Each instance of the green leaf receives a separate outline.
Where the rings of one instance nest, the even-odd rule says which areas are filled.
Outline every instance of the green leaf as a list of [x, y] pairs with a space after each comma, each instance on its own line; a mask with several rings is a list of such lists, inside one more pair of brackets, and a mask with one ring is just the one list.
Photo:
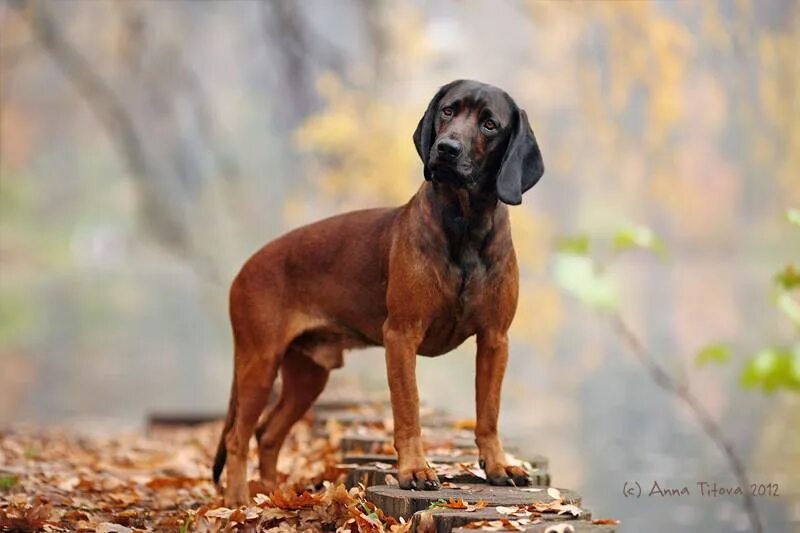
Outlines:
[[786, 290], [791, 290], [799, 286], [800, 286], [800, 271], [792, 264], [786, 266], [775, 275], [774, 280], [780, 287]]
[[796, 208], [791, 208], [786, 210], [785, 215], [787, 221], [795, 225], [800, 226], [800, 209]]
[[711, 363], [722, 364], [730, 360], [732, 354], [729, 346], [722, 344], [713, 344], [705, 347], [700, 350], [695, 357], [695, 362], [696, 366], [701, 367]]
[[785, 313], [796, 326], [800, 327], [800, 303], [788, 292], [782, 292], [778, 294], [776, 304], [779, 309]]
[[796, 383], [800, 384], [800, 344], [795, 346], [792, 355], [790, 374], [790, 378]]
[[589, 238], [587, 234], [584, 233], [575, 235], [566, 236], [558, 240], [556, 247], [558, 252], [580, 255], [587, 255], [589, 250]]
[[430, 503], [428, 510], [431, 510], [439, 508], [446, 507], [447, 501], [441, 498], [437, 500]]
[[646, 226], [640, 225], [633, 225], [620, 230], [615, 234], [613, 243], [615, 251], [620, 252], [635, 249], [642, 249], [651, 251], [659, 255], [662, 259], [666, 258], [667, 252], [666, 247], [662, 239], [655, 234], [651, 229]]
[[745, 364], [740, 377], [740, 384], [747, 389], [760, 388], [768, 394], [780, 389], [800, 390], [800, 347], [795, 347], [793, 351], [785, 348], [765, 348], [761, 350]]
[[556, 254], [554, 269], [554, 280], [563, 290], [578, 298], [583, 304], [601, 311], [611, 311], [616, 309], [618, 305], [618, 298], [616, 285], [610, 276], [606, 273], [601, 273], [590, 257], [566, 253]]
[[19, 480], [17, 476], [13, 475], [0, 475], [0, 490], [6, 491], [10, 489], [17, 484]]
[[775, 372], [777, 366], [778, 356], [777, 352], [771, 348], [761, 349], [752, 359], [750, 359], [746, 364], [741, 376], [740, 383], [746, 388], [754, 388], [760, 385], [770, 392], [775, 388], [769, 384], [770, 378]]

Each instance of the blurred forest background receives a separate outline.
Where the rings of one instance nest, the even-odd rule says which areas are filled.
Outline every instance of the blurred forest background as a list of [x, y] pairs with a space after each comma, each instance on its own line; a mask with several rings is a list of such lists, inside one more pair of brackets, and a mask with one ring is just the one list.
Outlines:
[[[228, 284], [249, 254], [285, 230], [344, 210], [405, 202], [421, 184], [421, 167], [410, 136], [434, 90], [454, 78], [474, 78], [502, 86], [526, 109], [545, 156], [546, 175], [511, 215], [523, 282], [501, 419], [503, 433], [524, 451], [549, 456], [556, 486], [576, 488], [600, 514], [622, 518], [625, 530], [737, 531], [748, 528], [739, 497], [622, 498], [624, 481], [694, 487], [700, 480], [734, 484], [728, 465], [679, 400], [658, 387], [603, 317], [560, 289], [556, 250], [565, 235], [602, 243], [633, 223], [653, 230], [667, 246], [666, 258], [644, 252], [599, 253], [617, 288], [616, 307], [663, 365], [679, 374], [733, 442], [755, 483], [780, 483], [780, 496], [757, 500], [768, 531], [800, 531], [800, 394], [786, 387], [769, 394], [740, 386], [740, 370], [763, 346], [797, 344], [798, 328], [774, 305], [773, 274], [800, 257], [800, 231], [783, 214], [800, 203], [800, 1], [547, 2], [455, 0], [394, 3], [379, 0], [228, 2], [75, 0], [0, 4], [0, 173], [0, 422], [136, 424], [151, 411], [223, 412], [227, 404], [232, 360], [227, 310]], [[420, 394], [427, 403], [470, 418], [474, 411], [472, 342], [446, 357], [418, 362]], [[335, 378], [340, 384], [378, 391], [386, 390], [382, 351], [353, 352]], [[694, 365], [696, 351], [722, 341], [731, 353], [726, 364]]]

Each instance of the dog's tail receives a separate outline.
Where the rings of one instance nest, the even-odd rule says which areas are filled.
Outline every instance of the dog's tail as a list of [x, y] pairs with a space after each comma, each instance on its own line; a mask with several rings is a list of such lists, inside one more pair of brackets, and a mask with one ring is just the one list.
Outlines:
[[228, 411], [226, 419], [220, 438], [212, 470], [212, 475], [214, 483], [218, 486], [226, 461], [227, 457], [226, 438], [234, 423], [236, 412], [236, 374], [234, 369], [233, 383], [232, 385]]

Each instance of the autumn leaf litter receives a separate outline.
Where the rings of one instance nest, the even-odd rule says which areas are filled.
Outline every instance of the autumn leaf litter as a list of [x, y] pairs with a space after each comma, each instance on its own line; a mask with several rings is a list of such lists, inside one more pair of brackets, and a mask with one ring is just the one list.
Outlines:
[[[314, 436], [311, 424], [305, 420], [297, 424], [287, 440], [278, 467], [282, 475], [278, 489], [271, 491], [251, 480], [250, 494], [256, 494], [249, 505], [234, 509], [224, 507], [222, 497], [210, 480], [209, 469], [221, 424], [140, 433], [85, 435], [72, 431], [17, 428], [0, 433], [0, 492], [0, 531], [96, 531], [106, 533], [130, 533], [136, 531], [344, 531], [377, 533], [410, 531], [410, 523], [390, 517], [365, 499], [363, 486], [347, 490], [343, 484], [347, 465], [340, 464], [340, 428], [332, 428], [325, 437]], [[534, 493], [546, 491], [549, 500], [526, 505], [493, 507], [500, 519], [475, 521], [465, 527], [484, 530], [523, 530], [526, 526], [539, 523], [544, 513], [576, 518], [584, 513], [579, 507], [565, 502], [558, 489], [530, 487], [518, 490]], [[459, 497], [433, 502], [431, 509], [444, 508], [469, 512], [491, 508], [482, 500], [472, 504]], [[440, 475], [468, 471], [479, 478], [486, 476], [477, 464], [437, 465]], [[256, 451], [251, 450], [249, 479], [258, 479]], [[470, 487], [445, 481], [444, 488], [466, 489]], [[376, 467], [388, 471], [393, 465], [377, 462]]]
[[[117, 434], [113, 436], [83, 435], [70, 431], [17, 428], [0, 432], [0, 475], [5, 482], [0, 492], [0, 531], [96, 531], [108, 533], [127, 533], [135, 531], [334, 531], [395, 532], [406, 531], [410, 526], [389, 517], [364, 500], [362, 487], [346, 490], [343, 484], [344, 471], [336, 467], [340, 452], [330, 437], [312, 437], [310, 423], [300, 422], [287, 440], [279, 465], [279, 471], [292, 473], [282, 476], [279, 490], [259, 494], [259, 483], [251, 481], [251, 493], [257, 493], [250, 505], [235, 509], [224, 507], [222, 498], [211, 481], [209, 467], [220, 429], [220, 424], [210, 424], [194, 428], [152, 432], [149, 436], [139, 433]], [[255, 450], [251, 450], [249, 479], [257, 479]]]

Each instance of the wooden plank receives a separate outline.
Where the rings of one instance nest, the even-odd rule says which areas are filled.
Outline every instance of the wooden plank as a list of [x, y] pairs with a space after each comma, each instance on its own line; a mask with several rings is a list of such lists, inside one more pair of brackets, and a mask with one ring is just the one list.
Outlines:
[[319, 400], [312, 405], [311, 412], [318, 413], [336, 411], [344, 411], [362, 408], [365, 404], [377, 410], [390, 411], [390, 404], [388, 400], [384, 401], [367, 401], [355, 398], [349, 399], [340, 398], [336, 399]]
[[[226, 412], [167, 411], [150, 413], [147, 417], [147, 428], [155, 428], [190, 427], [226, 419]], [[320, 399], [311, 407], [311, 412], [341, 412], [353, 409], [370, 410], [374, 412], [387, 412], [391, 418], [390, 404], [387, 400], [383, 401], [369, 400], [365, 398], [347, 398]], [[270, 402], [277, 400], [277, 396], [273, 390]]]
[[[377, 465], [368, 463], [352, 469], [348, 474], [346, 484], [348, 488], [361, 484], [365, 487], [376, 485], [392, 484], [387, 482], [387, 476], [391, 475], [396, 480], [398, 476], [397, 468], [387, 468], [385, 463]], [[477, 483], [485, 483], [486, 480], [471, 472], [462, 470], [454, 472], [454, 468], [442, 468], [441, 464], [431, 463], [441, 482], [447, 482], [456, 484]], [[546, 470], [532, 469], [529, 473], [533, 485], [544, 486], [550, 486], [550, 475]]]
[[[616, 533], [621, 530], [615, 525], [607, 525], [593, 524], [587, 521], [579, 520], [568, 522], [572, 529], [564, 533]], [[545, 521], [545, 523], [526, 526], [524, 530], [527, 533], [550, 533], [557, 530], [551, 529], [555, 524], [551, 521]], [[453, 532], [451, 533], [474, 533], [482, 530], [472, 528], [458, 527], [450, 530], [436, 530], [441, 533]]]
[[[485, 521], [496, 521], [504, 518], [514, 520], [517, 518], [500, 513], [493, 506], [469, 512], [455, 509], [436, 509], [421, 511], [414, 514], [412, 518], [412, 531], [435, 531], [439, 533], [448, 533], [457, 531], [463, 533], [477, 530], [463, 527], [470, 523]], [[567, 522], [574, 527], [579, 524], [584, 525], [592, 525], [588, 521], [591, 517], [590, 511], [586, 511], [577, 517], [569, 514], [561, 515], [549, 513], [529, 517], [531, 521], [541, 520], [545, 528], [556, 523]], [[536, 527], [540, 524], [532, 524], [528, 527]], [[597, 533], [605, 530], [601, 529]]]
[[389, 455], [394, 453], [393, 442], [391, 436], [386, 436], [385, 432], [379, 433], [375, 432], [364, 434], [351, 433], [344, 434], [340, 442], [341, 453], [345, 456], [350, 455], [373, 454]]
[[[391, 434], [373, 433], [364, 434], [348, 433], [342, 437], [340, 445], [343, 455], [357, 454], [394, 454], [393, 440]], [[453, 448], [467, 451], [471, 454], [477, 454], [477, 449], [473, 437], [464, 435], [462, 431], [436, 430], [423, 435], [426, 449]]]
[[203, 412], [190, 412], [158, 412], [149, 414], [147, 420], [147, 426], [149, 430], [156, 429], [169, 429], [179, 427], [191, 427], [225, 419], [225, 413]]
[[[343, 457], [342, 462], [346, 464], [386, 463], [393, 465], [397, 463], [397, 456], [393, 454], [392, 455], [376, 454], [351, 454]], [[477, 456], [473, 455], [432, 455], [428, 457], [430, 463], [454, 464], [463, 463], [477, 463]], [[533, 469], [546, 470], [548, 465], [548, 460], [545, 456], [536, 455], [531, 457], [528, 461]]]
[[[427, 510], [431, 504], [441, 499], [447, 500], [451, 498], [457, 499], [461, 498], [468, 503], [474, 504], [481, 500], [485, 501], [488, 506], [506, 506], [529, 505], [541, 502], [548, 503], [555, 500], [547, 494], [546, 487], [532, 487], [543, 489], [537, 492], [532, 492], [514, 487], [501, 487], [484, 484], [465, 484], [463, 489], [444, 488], [434, 491], [420, 491], [404, 490], [394, 486], [380, 485], [367, 488], [366, 497], [388, 514], [397, 518], [401, 517], [408, 519], [417, 511]], [[565, 503], [580, 505], [581, 497], [573, 491], [559, 489], [561, 496]]]
[[[349, 410], [336, 410], [312, 412], [313, 416], [313, 424], [316, 430], [320, 432], [324, 431], [327, 425], [332, 422], [343, 427], [350, 427], [357, 426], [382, 429], [390, 432], [393, 422], [391, 410], [386, 410], [372, 406], [362, 408]], [[427, 414], [421, 413], [420, 418], [422, 425], [431, 428], [452, 428], [454, 423], [449, 417], [439, 412], [428, 412]]]
[[[381, 463], [393, 465], [397, 463], [397, 455], [371, 454], [351, 454], [343, 457], [342, 462], [346, 464], [354, 464]], [[463, 463], [476, 463], [477, 457], [473, 455], [432, 455], [428, 457], [430, 463], [452, 464]]]

